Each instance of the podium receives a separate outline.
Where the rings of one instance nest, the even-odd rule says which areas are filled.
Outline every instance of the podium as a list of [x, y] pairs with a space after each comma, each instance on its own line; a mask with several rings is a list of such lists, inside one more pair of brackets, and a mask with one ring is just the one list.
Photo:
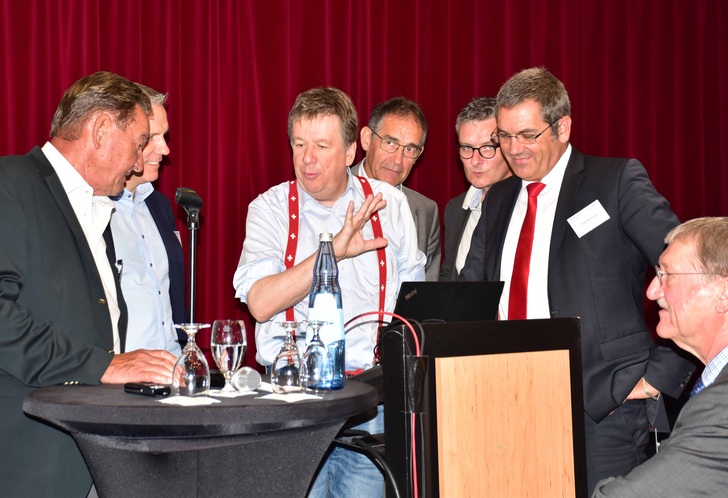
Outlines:
[[401, 324], [391, 326], [382, 338], [382, 358], [385, 414], [386, 460], [396, 479], [395, 483], [388, 482], [388, 496], [394, 496], [392, 486], [397, 485], [401, 496], [412, 496], [416, 481], [421, 496], [438, 497], [496, 496], [501, 497], [587, 497], [580, 334], [578, 317], [542, 320], [422, 323], [424, 347], [420, 358], [413, 357], [414, 345], [408, 329]]

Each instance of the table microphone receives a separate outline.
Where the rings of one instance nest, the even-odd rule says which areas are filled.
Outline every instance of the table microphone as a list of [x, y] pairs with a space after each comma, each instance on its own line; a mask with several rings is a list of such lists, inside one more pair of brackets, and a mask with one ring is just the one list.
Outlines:
[[261, 384], [261, 376], [258, 371], [250, 367], [244, 366], [237, 370], [233, 376], [231, 382], [235, 389], [242, 392], [252, 391], [258, 389]]

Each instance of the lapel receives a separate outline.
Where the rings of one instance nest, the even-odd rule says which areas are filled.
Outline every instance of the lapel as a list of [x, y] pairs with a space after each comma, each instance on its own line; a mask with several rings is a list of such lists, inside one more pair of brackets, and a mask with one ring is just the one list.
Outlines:
[[463, 234], [468, 220], [470, 216], [471, 211], [462, 208], [462, 199], [458, 204], [454, 216], [454, 226], [456, 237], [454, 240], [455, 242], [455, 248], [456, 252], [460, 241], [462, 240]]
[[[82, 229], [60, 180], [52, 166], [39, 147], [35, 147], [29, 154], [35, 165], [36, 170], [45, 183], [65, 219], [74, 239], [77, 250], [85, 271], [86, 280], [92, 296], [105, 296], [103, 285], [92, 253]], [[127, 317], [126, 308], [120, 288], [117, 274], [115, 274], [117, 293], [121, 314], [119, 326], [120, 342], [123, 351]], [[99, 328], [99, 333], [104, 330], [111, 334], [112, 328], [110, 315], [107, 308], [101, 308], [96, 306], [91, 309], [100, 310], [94, 313], [94, 319]], [[110, 245], [107, 239], [107, 258], [109, 254], [109, 247], [111, 247], [111, 257], [114, 257], [113, 240]], [[110, 260], [113, 271], [116, 260]]]
[[110, 222], [104, 231], [103, 235], [106, 245], [106, 254], [112, 269], [116, 290], [118, 306], [120, 310], [120, 314], [118, 328], [120, 343], [120, 352], [125, 353], [125, 343], [127, 331], [128, 319], [128, 310], [124, 299], [120, 281], [121, 274], [116, 265], [117, 262], [113, 237]]
[[[499, 280], [503, 246], [510, 221], [522, 183], [518, 177], [512, 176], [492, 186], [486, 195], [483, 205], [483, 212], [480, 217], [486, 217], [486, 239], [485, 272], [487, 280]], [[490, 198], [493, 202], [489, 203]]]
[[561, 247], [568, 224], [567, 220], [573, 212], [573, 206], [579, 186], [583, 178], [584, 166], [583, 155], [572, 146], [572, 150], [570, 158], [566, 168], [558, 198], [555, 214], [550, 245], [549, 262], [549, 272], [551, 273], [557, 255]]
[[[37, 171], [47, 185], [48, 189], [66, 220], [75, 240], [76, 246], [85, 268], [96, 268], [94, 260], [87, 241], [81, 226], [60, 180], [52, 166], [39, 147], [34, 147], [30, 154], [34, 161]], [[93, 275], [87, 273], [90, 280], [94, 280], [94, 283], [103, 288], [98, 272], [94, 270]]]

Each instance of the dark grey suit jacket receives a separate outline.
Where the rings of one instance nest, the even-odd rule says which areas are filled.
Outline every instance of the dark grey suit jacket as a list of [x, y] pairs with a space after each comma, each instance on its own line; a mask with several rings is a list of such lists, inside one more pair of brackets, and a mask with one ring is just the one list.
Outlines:
[[[25, 416], [21, 408], [24, 397], [36, 387], [57, 384], [98, 384], [112, 358], [113, 342], [112, 325], [104, 291], [91, 251], [59, 178], [40, 149], [36, 147], [27, 155], [0, 158], [0, 306], [0, 448], [0, 478], [3, 496], [86, 496], [91, 486], [91, 477], [72, 437]], [[117, 290], [122, 314], [119, 325], [120, 341], [124, 345], [126, 329], [126, 309], [117, 278]], [[113, 243], [107, 238], [107, 251], [113, 259]]]
[[440, 269], [439, 281], [456, 281], [458, 278], [458, 274], [455, 264], [459, 247], [467, 221], [471, 212], [461, 207], [468, 191], [465, 191], [454, 199], [450, 200], [446, 206], [444, 213], [444, 255]]
[[[437, 203], [423, 195], [403, 185], [402, 190], [406, 197], [415, 223], [418, 240], [418, 247], [426, 256], [426, 281], [437, 281], [439, 275], [441, 259], [440, 227]], [[357, 176], [367, 176], [363, 168], [364, 159], [357, 164], [351, 167], [351, 173]]]
[[669, 439], [662, 442], [658, 453], [623, 477], [605, 479], [597, 484], [593, 497], [621, 497], [625, 498], [640, 497], [677, 497], [700, 496], [724, 497], [728, 492], [728, 368], [723, 368], [715, 382], [689, 400], [682, 409]]
[[[656, 192], [643, 166], [636, 159], [602, 158], [583, 155], [573, 147], [560, 190], [550, 244], [548, 271], [548, 296], [551, 317], [580, 317], [585, 408], [593, 420], [600, 421], [621, 404], [642, 376], [664, 393], [677, 398], [688, 382], [696, 366], [665, 345], [656, 346], [644, 319], [644, 287], [647, 266], [656, 264], [664, 248], [664, 237], [679, 221], [664, 198]], [[483, 213], [473, 235], [470, 251], [460, 277], [464, 280], [499, 280], [502, 249], [512, 213], [522, 182], [514, 176], [492, 186], [484, 200]], [[566, 220], [595, 201], [600, 202], [610, 219], [579, 238]]]

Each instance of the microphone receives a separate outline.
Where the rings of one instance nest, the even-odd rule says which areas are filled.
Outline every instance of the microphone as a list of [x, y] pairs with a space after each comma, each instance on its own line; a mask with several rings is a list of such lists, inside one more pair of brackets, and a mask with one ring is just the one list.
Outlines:
[[258, 371], [250, 367], [244, 366], [237, 370], [233, 376], [231, 382], [235, 389], [242, 392], [252, 391], [258, 389], [261, 384], [261, 376]]
[[203, 204], [202, 200], [196, 192], [192, 189], [184, 187], [179, 187], [176, 192], [175, 198], [175, 202], [187, 211], [188, 215], [192, 212], [199, 212]]

